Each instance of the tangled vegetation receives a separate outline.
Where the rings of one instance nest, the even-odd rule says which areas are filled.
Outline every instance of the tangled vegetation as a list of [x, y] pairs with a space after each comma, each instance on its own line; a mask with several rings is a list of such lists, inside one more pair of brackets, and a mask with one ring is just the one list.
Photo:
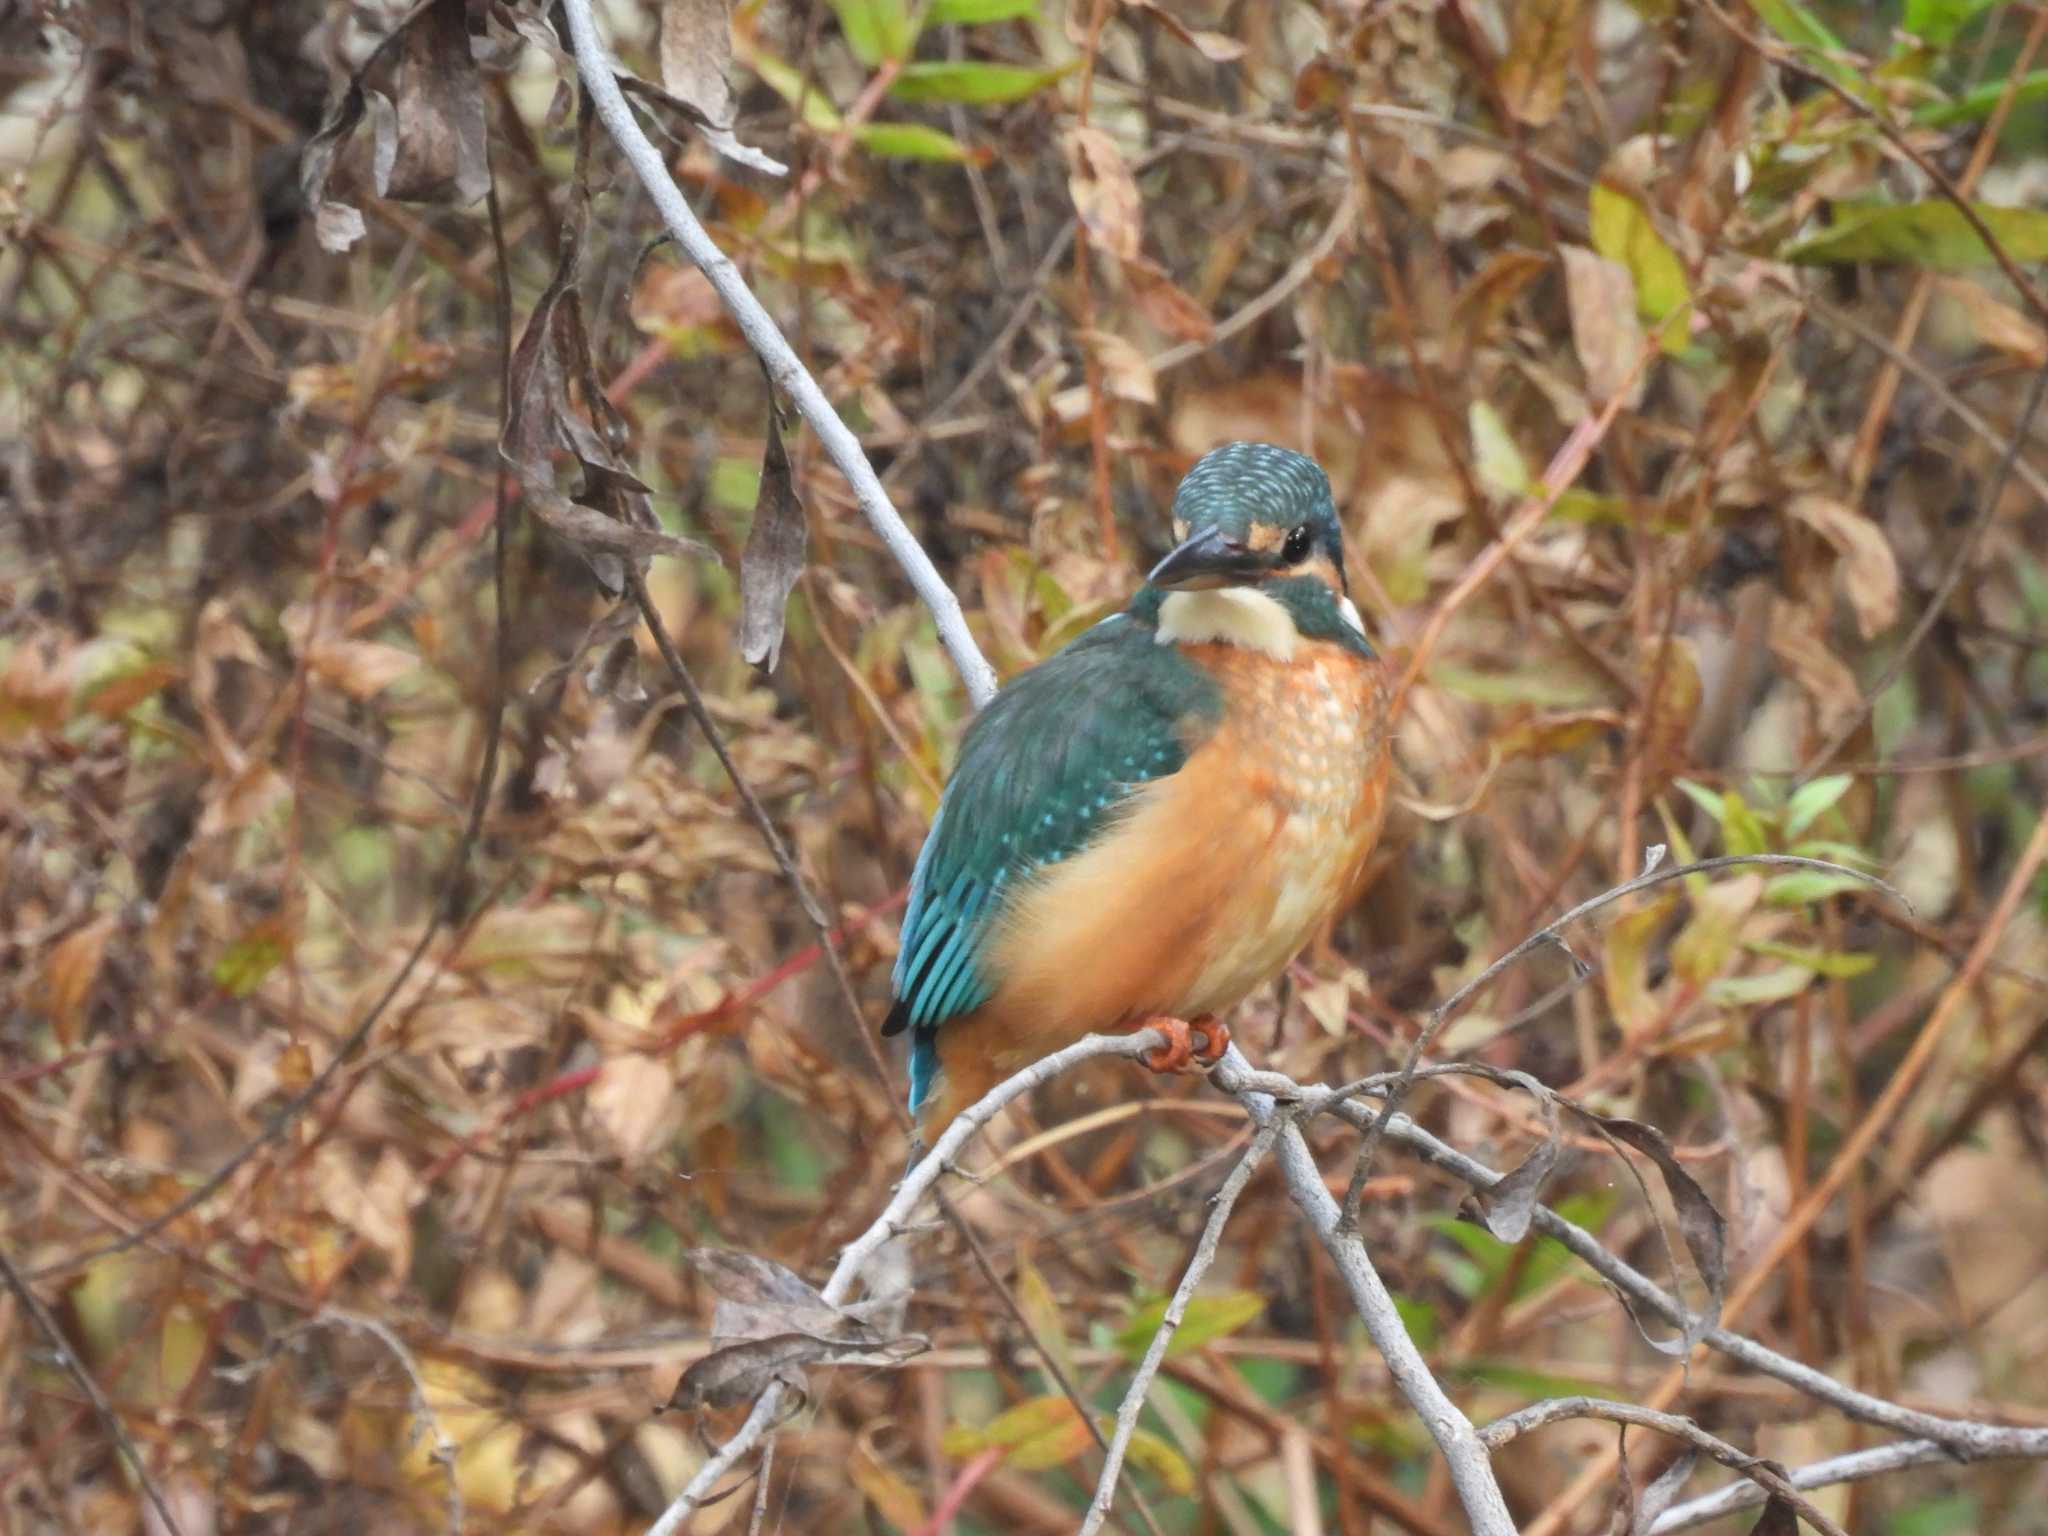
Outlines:
[[[0, 1262], [0, 1531], [642, 1531], [774, 1380], [797, 1388], [769, 1459], [736, 1469], [688, 1530], [1072, 1532], [1088, 1505], [1108, 1424], [1255, 1126], [1231, 1096], [1099, 1059], [1050, 1080], [971, 1147], [946, 1220], [888, 1246], [900, 1316], [870, 1334], [812, 1291], [904, 1173], [902, 1066], [876, 1038], [907, 875], [973, 703], [929, 609], [588, 109], [559, 9], [524, 0], [84, 0], [0, 6]], [[1898, 1438], [1714, 1342], [1681, 1371], [1666, 1327], [1528, 1219], [1535, 1196], [1694, 1307], [1725, 1265], [1722, 1327], [1907, 1413], [2048, 1427], [2048, 879], [2048, 434], [2048, 7], [1991, 0], [806, 0], [606, 0], [598, 19], [678, 183], [846, 421], [1003, 677], [1115, 610], [1166, 543], [1165, 500], [1196, 454], [1237, 437], [1312, 451], [1336, 484], [1359, 604], [1406, 688], [1396, 805], [1361, 902], [1233, 1023], [1251, 1063], [1318, 1085], [1398, 1066], [1435, 1006], [1538, 928], [1664, 857], [1783, 854], [1866, 871], [1718, 866], [1609, 904], [1479, 990], [1444, 1026], [1405, 1105], [1419, 1128], [1496, 1169], [1531, 1167], [1517, 1224], [1395, 1136], [1363, 1185], [1358, 1228], [1431, 1372], [1475, 1423], [1559, 1396], [1673, 1409], [1722, 1441], [1794, 1469]], [[1445, 1467], [1269, 1161], [1253, 1168], [1131, 1439], [1114, 1529], [1445, 1536], [1467, 1528]], [[1498, 1438], [1491, 1465], [1525, 1534], [1642, 1528], [1727, 1474], [1670, 1475], [1678, 1443], [1580, 1421]], [[2038, 1460], [1928, 1464], [1810, 1491], [1823, 1515], [1858, 1533], [2048, 1532]], [[1334, 1113], [1301, 1126], [1339, 1197], [1361, 1137]]]

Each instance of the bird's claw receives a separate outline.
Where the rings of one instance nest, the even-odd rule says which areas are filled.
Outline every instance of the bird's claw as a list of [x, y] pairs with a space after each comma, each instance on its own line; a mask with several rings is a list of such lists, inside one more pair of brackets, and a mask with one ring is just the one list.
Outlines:
[[[1161, 1015], [1144, 1020], [1140, 1027], [1155, 1029], [1165, 1035], [1167, 1043], [1140, 1056], [1141, 1063], [1152, 1072], [1184, 1072], [1194, 1066], [1206, 1071], [1214, 1067], [1231, 1044], [1229, 1029], [1213, 1018], [1203, 1018], [1192, 1021]], [[1201, 1045], [1195, 1045], [1194, 1036], [1200, 1036]]]

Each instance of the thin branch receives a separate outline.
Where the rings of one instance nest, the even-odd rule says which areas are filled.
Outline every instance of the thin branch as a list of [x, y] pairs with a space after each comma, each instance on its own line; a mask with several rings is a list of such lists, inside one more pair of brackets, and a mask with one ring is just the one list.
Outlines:
[[[1787, 1480], [1794, 1489], [1807, 1490], [1869, 1479], [1894, 1471], [1922, 1465], [1954, 1465], [1954, 1454], [1942, 1445], [1926, 1440], [1910, 1440], [1830, 1458], [1789, 1472]], [[1669, 1508], [1650, 1526], [1650, 1536], [1667, 1536], [1761, 1504], [1768, 1495], [1755, 1482], [1744, 1479], [1708, 1495]]]
[[59, 1326], [4, 1250], [0, 1250], [0, 1274], [31, 1322], [92, 1405], [94, 1413], [132, 1467], [149, 1503], [171, 1536], [183, 1536], [182, 1529], [121, 1420], [96, 1381], [73, 1350]]
[[1199, 1285], [1214, 1262], [1220, 1238], [1236, 1202], [1272, 1146], [1281, 1128], [1291, 1122], [1288, 1111], [1282, 1107], [1270, 1116], [1212, 1200], [1212, 1210], [1199, 1241], [1119, 1407], [1107, 1459], [1087, 1513], [1079, 1529], [1079, 1536], [1096, 1536], [1111, 1509], [1123, 1459], [1142, 1412], [1148, 1389]]
[[[321, 1069], [270, 1118], [263, 1128], [178, 1201], [118, 1238], [42, 1265], [31, 1276], [38, 1279], [68, 1271], [146, 1242], [208, 1201], [263, 1150], [278, 1141], [360, 1051], [386, 1012], [405, 989], [435, 938], [455, 919], [496, 779], [501, 751], [510, 650], [507, 626], [507, 523], [510, 513], [507, 470], [500, 464], [494, 479], [493, 550], [494, 633], [490, 703], [480, 767], [462, 832], [443, 872], [424, 928], [389, 983]], [[498, 252], [499, 404], [501, 433], [509, 406], [509, 277], [494, 182], [486, 200]]]
[[[843, 1249], [835, 1269], [819, 1293], [828, 1304], [842, 1304], [885, 1245], [910, 1229], [916, 1208], [944, 1172], [953, 1171], [958, 1153], [1006, 1104], [1078, 1064], [1103, 1057], [1136, 1057], [1166, 1044], [1163, 1034], [1149, 1028], [1130, 1035], [1092, 1035], [1029, 1066], [997, 1086], [961, 1114], [901, 1182], [894, 1197], [869, 1227]], [[778, 1383], [765, 1390], [744, 1424], [698, 1471], [646, 1535], [672, 1536], [779, 1418], [786, 1390]]]
[[1888, 661], [1878, 680], [1861, 694], [1857, 706], [1804, 765], [1799, 778], [1807, 779], [1827, 765], [1866, 719], [1876, 702], [1896, 681], [1947, 608], [1949, 600], [1972, 563], [1995, 514], [2048, 389], [2048, 366], [2037, 370], [2015, 429], [1969, 528], [1960, 541], [1911, 631]]
[[1523, 1433], [1564, 1420], [1590, 1418], [1652, 1429], [1687, 1443], [1744, 1475], [1760, 1492], [1758, 1503], [1766, 1494], [1786, 1501], [1806, 1523], [1827, 1536], [1848, 1536], [1840, 1526], [1802, 1497], [1790, 1480], [1766, 1462], [1709, 1433], [1689, 1418], [1617, 1401], [1584, 1397], [1547, 1399], [1492, 1422], [1477, 1432], [1490, 1450], [1498, 1450]]
[[[1426, 1049], [1453, 1014], [1503, 972], [1535, 949], [1551, 944], [1565, 950], [1581, 979], [1591, 971], [1563, 941], [1562, 932], [1576, 921], [1627, 896], [1670, 881], [1723, 868], [1756, 865], [1815, 869], [1850, 876], [1888, 895], [1909, 912], [1912, 906], [1899, 891], [1878, 877], [1832, 862], [1779, 854], [1724, 855], [1684, 865], [1646, 869], [1643, 874], [1592, 897], [1530, 935], [1458, 989], [1433, 1011], [1411, 1046], [1401, 1073], [1387, 1096], [1386, 1108], [1373, 1122], [1360, 1149], [1341, 1209], [1345, 1230], [1353, 1229], [1381, 1134], [1380, 1128], [1398, 1111]], [[1653, 851], [1652, 866], [1662, 855], [1661, 847]]]
[[[1235, 1045], [1228, 1050], [1214, 1075], [1220, 1087], [1235, 1093], [1261, 1127], [1280, 1123], [1280, 1166], [1290, 1194], [1337, 1267], [1372, 1342], [1386, 1362], [1390, 1376], [1443, 1453], [1454, 1487], [1475, 1536], [1515, 1536], [1516, 1528], [1494, 1474], [1489, 1457], [1467, 1417], [1446, 1394], [1421, 1355], [1356, 1231], [1343, 1228], [1341, 1212], [1298, 1128], [1271, 1096], [1246, 1086], [1250, 1067]], [[1306, 1107], [1317, 1103], [1314, 1090], [1296, 1093]]]
[[641, 129], [617, 83], [606, 48], [598, 36], [589, 0], [563, 0], [579, 73], [605, 127], [635, 173], [672, 236], [709, 281], [776, 385], [792, 402], [851, 487], [859, 507], [935, 619], [938, 632], [978, 708], [996, 691], [995, 673], [974, 640], [957, 599], [892, 504], [858, 442], [732, 262], [711, 239], [667, 169], [662, 156]]

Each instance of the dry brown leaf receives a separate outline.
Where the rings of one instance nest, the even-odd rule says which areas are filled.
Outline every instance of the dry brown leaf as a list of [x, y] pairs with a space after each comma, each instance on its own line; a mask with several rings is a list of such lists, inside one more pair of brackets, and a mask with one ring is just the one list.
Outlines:
[[1214, 334], [1214, 319], [1196, 300], [1177, 285], [1162, 266], [1141, 255], [1123, 262], [1122, 269], [1130, 288], [1132, 299], [1145, 319], [1164, 333], [1181, 341], [1207, 343]]
[[2048, 333], [2016, 309], [1992, 296], [1979, 283], [1958, 277], [1937, 277], [1939, 290], [1956, 303], [1978, 343], [2012, 357], [2033, 368], [2048, 366]]
[[108, 912], [79, 927], [50, 947], [43, 969], [43, 1002], [57, 1039], [67, 1050], [77, 1044], [82, 1034], [88, 1004], [101, 969], [107, 945], [116, 923], [116, 916]]
[[1113, 139], [1094, 127], [1076, 126], [1061, 137], [1069, 171], [1069, 188], [1078, 216], [1092, 244], [1127, 263], [1139, 255], [1142, 228], [1141, 200], [1135, 181]]
[[1520, 0], [1512, 9], [1512, 31], [1499, 74], [1499, 91], [1508, 110], [1517, 120], [1534, 128], [1552, 123], [1562, 109], [1570, 62], [1579, 34], [1583, 0]]
[[1567, 245], [1562, 248], [1574, 345], [1586, 375], [1589, 397], [1601, 405], [1627, 390], [1623, 403], [1632, 408], [1640, 402], [1645, 382], [1643, 372], [1635, 367], [1644, 347], [1644, 332], [1637, 314], [1634, 284], [1626, 268], [1583, 247]]
[[1823, 735], [1831, 735], [1843, 727], [1861, 707], [1861, 695], [1853, 672], [1826, 644], [1823, 622], [1805, 605], [1783, 597], [1772, 598], [1769, 634], [1770, 646], [1814, 704], [1818, 728]]
[[606, 1061], [586, 1097], [593, 1122], [618, 1156], [631, 1165], [657, 1151], [672, 1133], [679, 1117], [673, 1076], [666, 1062], [636, 1052]]
[[1880, 527], [1847, 505], [1826, 496], [1811, 493], [1797, 497], [1792, 504], [1791, 515], [1817, 530], [1839, 555], [1838, 574], [1864, 639], [1873, 637], [1896, 621], [1900, 606], [1900, 583], [1895, 556]]
[[1099, 330], [1083, 330], [1077, 334], [1102, 368], [1107, 389], [1112, 396], [1136, 403], [1149, 405], [1157, 403], [1156, 381], [1150, 363], [1130, 341], [1113, 333]]
[[741, 558], [739, 579], [741, 610], [738, 633], [742, 656], [749, 664], [773, 671], [783, 639], [787, 601], [805, 565], [808, 529], [804, 509], [796, 493], [777, 408], [770, 400], [762, 470], [752, 524]]
[[661, 0], [660, 57], [663, 90], [656, 94], [646, 82], [622, 75], [620, 84], [645, 96], [664, 97], [690, 111], [706, 141], [723, 156], [773, 175], [783, 175], [787, 167], [738, 140], [731, 131], [736, 102], [726, 76], [733, 58], [729, 0]]
[[1243, 43], [1220, 32], [1192, 29], [1159, 0], [1123, 0], [1124, 6], [1145, 14], [1162, 25], [1181, 42], [1194, 48], [1212, 63], [1230, 63], [1242, 58], [1246, 50]]

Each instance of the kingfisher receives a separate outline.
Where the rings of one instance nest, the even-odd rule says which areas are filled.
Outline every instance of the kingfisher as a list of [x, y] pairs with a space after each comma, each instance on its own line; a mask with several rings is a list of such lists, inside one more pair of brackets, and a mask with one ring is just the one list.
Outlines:
[[909, 1104], [924, 1146], [999, 1081], [1089, 1033], [1157, 1027], [1167, 1043], [1143, 1059], [1156, 1072], [1213, 1064], [1229, 1046], [1221, 1015], [1278, 973], [1359, 886], [1384, 815], [1389, 769], [1388, 678], [1348, 592], [1342, 533], [1327, 476], [1310, 457], [1268, 443], [1234, 442], [1209, 451], [1184, 476], [1171, 510], [1174, 545], [1123, 609], [1006, 685], [971, 725], [913, 872], [884, 1035], [911, 1031]]

